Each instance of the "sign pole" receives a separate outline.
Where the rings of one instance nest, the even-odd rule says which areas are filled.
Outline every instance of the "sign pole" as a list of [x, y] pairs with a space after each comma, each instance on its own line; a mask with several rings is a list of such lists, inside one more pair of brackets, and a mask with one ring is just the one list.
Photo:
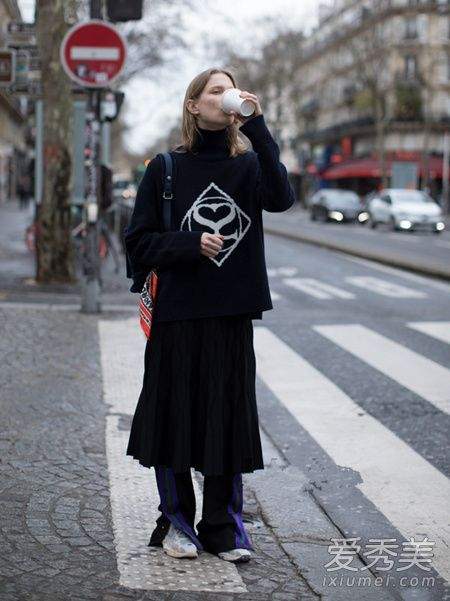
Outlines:
[[101, 101], [103, 91], [116, 79], [123, 69], [126, 56], [126, 45], [124, 39], [113, 25], [102, 20], [102, 0], [90, 0], [90, 21], [75, 25], [66, 33], [60, 48], [61, 63], [68, 76], [79, 85], [86, 89], [89, 104], [86, 119], [85, 173], [86, 177], [85, 210], [86, 232], [83, 259], [83, 267], [84, 279], [81, 311], [85, 313], [97, 313], [101, 311], [100, 295], [101, 287], [101, 268], [99, 250], [100, 224], [98, 218], [102, 200], [100, 155], [101, 149], [100, 137], [101, 133]]
[[[98, 170], [99, 140], [97, 125], [99, 122], [97, 112], [97, 92], [94, 88], [88, 91], [88, 145], [90, 153], [87, 166], [88, 176], [88, 187], [85, 207], [86, 227], [86, 235], [83, 249], [83, 270], [84, 276], [83, 297], [81, 303], [81, 313], [101, 313], [100, 267], [98, 224], [99, 193]], [[91, 19], [101, 18], [99, 3], [94, 0], [90, 2], [90, 13]]]
[[[85, 279], [83, 289], [81, 312], [86, 313], [101, 313], [100, 259], [99, 254], [99, 233], [98, 220], [100, 187], [99, 176], [99, 137], [100, 117], [98, 108], [100, 104], [99, 97], [101, 93], [93, 88], [88, 90], [88, 104], [87, 145], [89, 152], [87, 170], [87, 190], [85, 207], [86, 233], [83, 256], [83, 271]], [[100, 3], [95, 0], [90, 1], [90, 19], [101, 19], [101, 12]]]
[[87, 183], [85, 208], [86, 228], [86, 235], [84, 240], [83, 265], [84, 280], [82, 289], [83, 293], [82, 297], [81, 312], [86, 313], [101, 313], [101, 302], [100, 298], [101, 292], [101, 282], [99, 247], [99, 232], [98, 215], [100, 190], [99, 173], [99, 133], [100, 127], [98, 110], [100, 91], [90, 89], [88, 95], [89, 100], [86, 131], [87, 135], [86, 149], [88, 153], [86, 169]]

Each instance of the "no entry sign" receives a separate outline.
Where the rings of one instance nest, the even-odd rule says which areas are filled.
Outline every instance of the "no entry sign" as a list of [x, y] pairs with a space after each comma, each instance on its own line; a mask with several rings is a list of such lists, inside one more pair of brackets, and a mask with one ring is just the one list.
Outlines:
[[119, 75], [124, 65], [126, 54], [126, 46], [124, 40], [113, 25], [100, 20], [92, 20], [76, 25], [69, 30], [63, 39], [60, 50], [61, 61], [64, 68], [69, 77], [80, 85], [92, 88], [106, 87]]

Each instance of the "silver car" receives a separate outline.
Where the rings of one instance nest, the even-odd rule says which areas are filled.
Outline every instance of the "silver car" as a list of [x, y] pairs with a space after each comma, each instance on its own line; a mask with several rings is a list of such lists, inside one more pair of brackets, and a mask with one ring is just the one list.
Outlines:
[[369, 223], [373, 229], [380, 223], [389, 224], [393, 230], [406, 230], [426, 229], [438, 233], [442, 232], [445, 228], [441, 209], [431, 196], [421, 190], [399, 189], [389, 188], [373, 194], [368, 202]]

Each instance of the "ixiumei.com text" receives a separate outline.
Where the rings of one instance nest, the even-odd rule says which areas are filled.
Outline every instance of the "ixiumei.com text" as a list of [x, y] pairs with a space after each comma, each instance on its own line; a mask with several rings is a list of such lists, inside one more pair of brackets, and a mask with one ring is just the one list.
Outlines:
[[432, 576], [424, 576], [420, 577], [414, 576], [404, 576], [396, 577], [391, 574], [384, 576], [371, 577], [367, 576], [352, 576], [348, 574], [347, 575], [337, 576], [328, 575], [323, 578], [323, 586], [336, 587], [381, 587], [392, 586], [417, 588], [428, 587], [433, 587], [435, 584], [435, 578]]

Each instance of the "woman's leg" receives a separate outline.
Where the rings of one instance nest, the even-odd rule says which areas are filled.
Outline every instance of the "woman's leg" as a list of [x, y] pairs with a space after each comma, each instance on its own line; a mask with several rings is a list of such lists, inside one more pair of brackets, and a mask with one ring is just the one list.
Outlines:
[[195, 513], [196, 509], [195, 495], [192, 482], [191, 470], [180, 473], [174, 473], [172, 468], [161, 466], [156, 466], [155, 471], [160, 500], [159, 510], [163, 513], [157, 520], [157, 526], [153, 533], [149, 545], [160, 546], [171, 522], [175, 526], [183, 531], [196, 546], [200, 550], [203, 548], [194, 530]]
[[198, 534], [205, 550], [215, 554], [237, 548], [254, 550], [246, 532], [242, 519], [243, 497], [242, 474], [230, 474], [232, 475], [204, 476], [203, 508], [202, 519], [197, 525]]

